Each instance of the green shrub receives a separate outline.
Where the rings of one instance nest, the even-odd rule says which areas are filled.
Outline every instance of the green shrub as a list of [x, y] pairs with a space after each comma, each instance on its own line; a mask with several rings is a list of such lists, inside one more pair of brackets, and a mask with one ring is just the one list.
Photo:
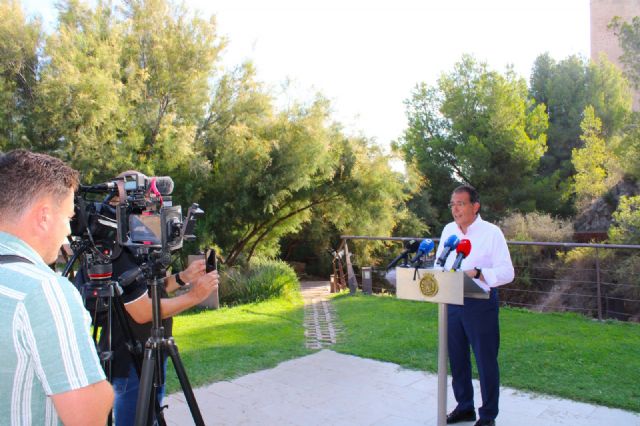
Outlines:
[[299, 281], [293, 269], [287, 263], [277, 260], [255, 259], [247, 266], [240, 266], [231, 268], [222, 273], [219, 289], [219, 299], [221, 304], [228, 305], [234, 305], [255, 302], [280, 297], [289, 298], [294, 296], [299, 290]]

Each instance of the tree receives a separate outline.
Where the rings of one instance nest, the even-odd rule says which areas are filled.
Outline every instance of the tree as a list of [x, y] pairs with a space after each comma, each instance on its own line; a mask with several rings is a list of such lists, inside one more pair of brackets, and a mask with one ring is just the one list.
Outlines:
[[619, 17], [614, 17], [609, 25], [609, 27], [619, 39], [619, 43], [623, 51], [623, 55], [619, 58], [624, 66], [627, 78], [638, 88], [640, 84], [640, 17], [635, 17], [629, 22], [625, 22]]
[[568, 216], [574, 212], [574, 199], [571, 193], [573, 186], [569, 184], [576, 171], [571, 160], [573, 151], [583, 146], [580, 124], [586, 107], [592, 105], [602, 124], [601, 132], [605, 138], [611, 138], [622, 131], [626, 125], [630, 113], [631, 103], [627, 82], [617, 68], [603, 57], [593, 63], [576, 56], [571, 56], [559, 62], [554, 61], [546, 52], [535, 60], [530, 82], [530, 92], [537, 104], [544, 105], [548, 113], [549, 123], [547, 142], [548, 149], [542, 159], [539, 168], [540, 176], [537, 180], [538, 192], [538, 208], [546, 212]]
[[25, 146], [33, 136], [33, 125], [37, 96], [37, 79], [40, 62], [38, 52], [42, 44], [42, 35], [39, 21], [27, 22], [18, 2], [6, 0], [0, 0], [0, 151]]
[[580, 210], [586, 207], [595, 199], [603, 195], [620, 180], [621, 176], [617, 169], [618, 161], [612, 149], [607, 149], [602, 130], [602, 121], [596, 116], [594, 107], [588, 106], [585, 110], [581, 126], [583, 132], [581, 138], [584, 143], [582, 148], [573, 150], [572, 157], [572, 162], [576, 171], [573, 188], [577, 198], [577, 205]]
[[621, 196], [617, 210], [613, 213], [613, 222], [608, 232], [610, 242], [618, 244], [640, 244], [640, 196], [635, 196], [629, 197], [625, 196]]
[[471, 56], [464, 56], [451, 73], [443, 75], [438, 81], [437, 87], [430, 87], [425, 84], [419, 84], [406, 104], [409, 123], [402, 140], [394, 146], [403, 152], [406, 160], [417, 167], [424, 176], [430, 197], [434, 204], [441, 207], [437, 219], [441, 224], [450, 221], [449, 212], [444, 208], [454, 187], [463, 182], [474, 186], [482, 193], [483, 215], [493, 219], [502, 216], [510, 209], [534, 210], [536, 201], [531, 197], [536, 169], [545, 148], [547, 119], [543, 106], [534, 106], [528, 95], [526, 83], [509, 70], [503, 75], [489, 70], [485, 64], [476, 62]]
[[389, 234], [394, 224], [393, 209], [403, 198], [401, 187], [386, 163], [386, 158], [364, 141], [344, 137], [339, 128], [331, 123], [328, 102], [320, 96], [309, 105], [295, 104], [286, 111], [277, 112], [261, 84], [256, 81], [253, 68], [249, 63], [225, 77], [218, 82], [215, 99], [199, 131], [200, 143], [212, 166], [202, 197], [208, 216], [206, 227], [213, 230], [213, 239], [224, 249], [228, 263], [234, 263], [257, 252], [275, 254], [281, 236], [297, 233], [314, 215], [341, 230], [380, 232]]
[[62, 0], [57, 28], [41, 47], [38, 24], [26, 24], [18, 7], [0, 0], [2, 23], [0, 93], [0, 149], [21, 146], [62, 157], [82, 172], [84, 183], [108, 180], [126, 169], [136, 169], [148, 175], [169, 174], [177, 184], [173, 202], [200, 201], [208, 216], [198, 226], [207, 243], [215, 243], [226, 252], [230, 264], [258, 253], [277, 254], [279, 238], [299, 231], [313, 216], [328, 222], [339, 232], [348, 231], [390, 234], [406, 197], [400, 177], [389, 169], [387, 156], [365, 138], [346, 138], [338, 124], [331, 122], [329, 101], [319, 96], [309, 104], [295, 103], [285, 111], [276, 109], [271, 95], [257, 80], [252, 65], [247, 63], [228, 73], [219, 76], [216, 63], [225, 42], [216, 35], [215, 19], [203, 20], [168, 0], [127, 0], [115, 7], [109, 2], [99, 0], [93, 8], [77, 0]]

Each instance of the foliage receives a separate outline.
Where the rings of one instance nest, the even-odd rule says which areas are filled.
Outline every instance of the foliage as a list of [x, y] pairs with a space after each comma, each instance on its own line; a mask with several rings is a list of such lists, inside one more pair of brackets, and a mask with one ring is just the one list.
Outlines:
[[[255, 253], [274, 255], [281, 237], [299, 232], [305, 224], [330, 224], [339, 232], [358, 232], [388, 235], [395, 224], [397, 211], [401, 208], [405, 197], [400, 177], [393, 173], [388, 164], [388, 157], [376, 146], [361, 138], [346, 138], [331, 120], [329, 102], [320, 96], [308, 105], [293, 103], [286, 111], [276, 111], [269, 96], [255, 79], [254, 71], [249, 63], [230, 74], [217, 84], [216, 104], [212, 106], [200, 131], [199, 142], [213, 166], [202, 195], [205, 208], [215, 219], [206, 224], [214, 233], [214, 238], [224, 248], [228, 263], [234, 264], [244, 256], [248, 259]], [[322, 245], [329, 246], [328, 236]]]
[[[173, 335], [180, 351], [180, 355], [192, 385], [196, 387], [217, 381], [228, 380], [263, 369], [273, 368], [281, 362], [312, 353], [304, 346], [303, 301], [298, 292], [295, 298], [278, 298], [258, 303], [201, 312], [186, 312], [174, 318]], [[169, 393], [179, 390], [178, 380], [173, 369], [170, 365], [167, 369], [167, 389]]]
[[575, 172], [574, 166], [571, 160], [573, 150], [583, 147], [581, 123], [583, 121], [585, 108], [590, 104], [594, 109], [595, 115], [600, 118], [602, 124], [601, 131], [602, 137], [610, 141], [626, 127], [631, 108], [631, 99], [627, 83], [620, 71], [603, 57], [594, 62], [577, 56], [570, 56], [558, 63], [547, 52], [536, 58], [530, 79], [530, 92], [538, 105], [544, 105], [548, 115], [549, 124], [547, 142], [548, 148], [541, 160], [539, 170], [541, 175], [537, 180], [538, 189], [535, 193], [539, 209], [550, 213], [567, 216], [574, 212], [571, 179]]
[[416, 87], [410, 99], [406, 101], [408, 121], [408, 128], [396, 146], [404, 155], [406, 162], [415, 165], [426, 180], [426, 188], [433, 203], [440, 208], [437, 218], [441, 224], [449, 221], [449, 211], [444, 208], [454, 187], [463, 182], [474, 185], [482, 195], [484, 209], [483, 214], [490, 219], [503, 216], [508, 209], [533, 210], [536, 202], [531, 197], [534, 176], [540, 158], [546, 149], [546, 136], [547, 118], [543, 106], [535, 106], [529, 97], [525, 82], [509, 70], [504, 75], [488, 69], [486, 64], [476, 62], [471, 56], [464, 56], [451, 72], [442, 76], [435, 88], [422, 83]]
[[514, 212], [502, 220], [499, 225], [507, 240], [524, 241], [534, 241], [563, 242], [570, 241], [573, 235], [573, 228], [571, 222], [563, 219], [551, 217], [551, 215], [537, 212], [527, 213]]
[[257, 302], [274, 298], [294, 298], [299, 291], [299, 280], [291, 267], [282, 261], [255, 258], [245, 267], [236, 266], [228, 269], [222, 273], [222, 278], [219, 288], [219, 299], [221, 304], [232, 305]]
[[[573, 314], [541, 314], [513, 308], [500, 308], [501, 343], [500, 348], [501, 383], [506, 386], [636, 411], [640, 411], [637, 383], [640, 379], [640, 361], [634, 352], [640, 333], [640, 325], [631, 323], [595, 322], [588, 318]], [[332, 300], [345, 331], [342, 339], [335, 347], [337, 351], [363, 357], [393, 362], [409, 368], [435, 372], [437, 368], [437, 308], [435, 304], [395, 299], [390, 297], [364, 296], [353, 297], [341, 295]], [[611, 368], [616, 365], [624, 365], [629, 368]]]
[[615, 35], [618, 37], [619, 43], [623, 51], [623, 55], [619, 58], [625, 68], [625, 73], [629, 79], [637, 88], [640, 83], [640, 17], [635, 17], [629, 22], [625, 22], [618, 16], [614, 17], [608, 27], [613, 30]]
[[37, 21], [27, 22], [18, 2], [14, 1], [2, 0], [0, 4], [0, 151], [21, 147], [34, 137], [34, 121], [37, 114], [36, 110], [38, 70], [41, 62], [38, 53], [42, 43], [41, 24]]
[[581, 140], [585, 143], [582, 148], [574, 148], [572, 154], [572, 161], [575, 171], [573, 190], [576, 195], [577, 205], [580, 210], [586, 207], [595, 199], [602, 196], [621, 179], [621, 175], [616, 168], [619, 162], [612, 149], [607, 149], [602, 130], [602, 122], [595, 114], [593, 106], [588, 106], [585, 110], [581, 125], [582, 131]]
[[608, 232], [609, 240], [611, 243], [622, 244], [640, 244], [640, 196], [626, 197], [628, 196], [621, 196], [617, 210], [613, 213], [613, 222]]
[[59, 5], [59, 18], [54, 32], [42, 41], [39, 22], [27, 23], [16, 1], [0, 3], [0, 149], [26, 147], [63, 158], [82, 172], [83, 184], [109, 180], [124, 170], [135, 169], [150, 175], [170, 175], [176, 183], [174, 202], [200, 202], [208, 217], [197, 225], [204, 244], [219, 246], [229, 265], [249, 259], [255, 254], [277, 256], [281, 237], [296, 233], [314, 216], [334, 226], [337, 231], [390, 234], [407, 197], [401, 177], [389, 169], [388, 158], [379, 147], [364, 138], [346, 138], [339, 125], [331, 121], [331, 104], [320, 95], [307, 105], [294, 101], [284, 110], [277, 109], [270, 93], [258, 80], [250, 62], [224, 73], [219, 73], [219, 56], [227, 41], [218, 36], [215, 18], [204, 19], [188, 10], [184, 4], [169, 0], [97, 1], [93, 7], [78, 0], [63, 0]]

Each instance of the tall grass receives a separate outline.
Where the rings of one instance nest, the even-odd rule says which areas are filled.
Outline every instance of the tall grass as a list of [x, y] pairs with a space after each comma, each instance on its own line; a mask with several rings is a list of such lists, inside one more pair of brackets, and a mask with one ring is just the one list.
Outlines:
[[230, 306], [261, 301], [276, 298], [290, 299], [299, 292], [300, 287], [298, 279], [293, 269], [287, 264], [279, 260], [258, 259], [253, 260], [248, 266], [240, 266], [229, 269], [222, 274], [219, 290], [219, 299], [221, 304]]

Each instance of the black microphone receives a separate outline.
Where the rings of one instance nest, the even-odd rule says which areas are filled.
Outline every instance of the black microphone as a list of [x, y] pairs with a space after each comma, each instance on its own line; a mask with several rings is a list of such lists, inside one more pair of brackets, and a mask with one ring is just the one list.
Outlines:
[[425, 239], [420, 243], [416, 256], [409, 262], [414, 263], [419, 260], [422, 256], [429, 253], [434, 247], [434, 242], [430, 239]]
[[471, 245], [470, 240], [466, 239], [462, 239], [459, 243], [456, 248], [457, 253], [458, 253], [451, 270], [455, 271], [459, 269], [461, 265], [462, 260], [466, 258], [469, 254], [471, 250]]
[[386, 269], [388, 270], [396, 266], [399, 261], [403, 259], [408, 260], [408, 253], [413, 253], [417, 251], [419, 247], [419, 241], [411, 239], [405, 242], [404, 246], [405, 250], [387, 265]]
[[436, 264], [440, 266], [444, 266], [448, 257], [452, 251], [456, 249], [456, 248], [459, 243], [459, 238], [455, 235], [451, 235], [444, 243], [444, 248], [439, 258], [437, 259]]

